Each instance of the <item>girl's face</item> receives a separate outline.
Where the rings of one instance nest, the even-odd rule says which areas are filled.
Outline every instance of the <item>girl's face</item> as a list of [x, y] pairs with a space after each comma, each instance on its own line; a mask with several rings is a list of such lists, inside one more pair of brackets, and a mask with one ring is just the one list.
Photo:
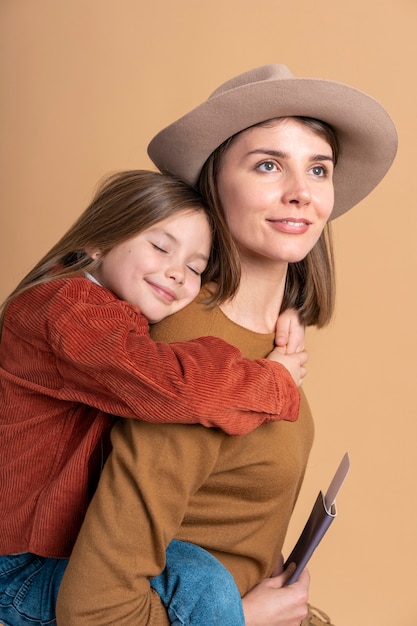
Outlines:
[[301, 122], [290, 118], [273, 121], [267, 126], [257, 126], [244, 131], [234, 138], [224, 155], [218, 178], [218, 189], [229, 227], [239, 249], [242, 262], [262, 260], [263, 267], [267, 259], [273, 264], [301, 261], [315, 245], [332, 211], [334, 202], [333, 173], [333, 159], [331, 147], [326, 140]]
[[[207, 265], [211, 247], [211, 231], [205, 212], [191, 209], [179, 212], [117, 245], [101, 258], [99, 266], [93, 276], [105, 287], [110, 290], [119, 298], [137, 306], [150, 323], [155, 323], [185, 307], [198, 295], [201, 285], [201, 276]], [[100, 254], [100, 251], [89, 251], [90, 255]]]

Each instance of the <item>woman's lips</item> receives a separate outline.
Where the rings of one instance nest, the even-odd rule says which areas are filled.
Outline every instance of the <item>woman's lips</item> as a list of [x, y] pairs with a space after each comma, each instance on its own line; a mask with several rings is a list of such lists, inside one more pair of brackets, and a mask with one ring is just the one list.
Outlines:
[[291, 234], [302, 234], [306, 232], [311, 224], [309, 220], [297, 218], [281, 218], [283, 219], [272, 220], [268, 220], [272, 227], [277, 230], [284, 233]]

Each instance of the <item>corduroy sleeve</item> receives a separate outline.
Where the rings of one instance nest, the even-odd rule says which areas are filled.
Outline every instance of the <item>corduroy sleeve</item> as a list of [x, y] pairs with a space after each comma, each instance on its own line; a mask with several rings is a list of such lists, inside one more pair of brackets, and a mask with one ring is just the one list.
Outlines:
[[[35, 290], [31, 297], [32, 306], [37, 312], [38, 319], [47, 318], [48, 349], [52, 351], [49, 359], [54, 359], [54, 379], [49, 381], [44, 371], [37, 380], [36, 373], [26, 372], [21, 381], [28, 391], [42, 393], [61, 400], [83, 403], [111, 414], [153, 422], [188, 423], [200, 423], [207, 427], [218, 427], [229, 434], [244, 435], [266, 422], [284, 419], [292, 421], [297, 420], [299, 408], [299, 392], [289, 373], [282, 365], [262, 359], [252, 360], [243, 358], [239, 350], [219, 338], [205, 337], [182, 343], [154, 342], [149, 338], [147, 321], [130, 304], [108, 297], [103, 303], [96, 294], [96, 301], [79, 297], [76, 291], [77, 281], [73, 282], [48, 298], [44, 294], [37, 307], [36, 297], [42, 290]], [[104, 291], [94, 284], [93, 289]], [[56, 371], [60, 377], [57, 384]]]

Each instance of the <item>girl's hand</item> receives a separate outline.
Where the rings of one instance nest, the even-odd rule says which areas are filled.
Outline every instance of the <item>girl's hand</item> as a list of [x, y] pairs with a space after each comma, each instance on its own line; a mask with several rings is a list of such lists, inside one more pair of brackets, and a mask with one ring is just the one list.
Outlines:
[[281, 348], [276, 347], [267, 357], [267, 359], [277, 362], [284, 366], [288, 370], [297, 386], [301, 386], [302, 383], [307, 372], [306, 366], [308, 359], [308, 354], [306, 350], [300, 350], [294, 353], [283, 353]]
[[299, 319], [298, 312], [294, 309], [289, 309], [280, 315], [277, 321], [275, 343], [282, 354], [290, 354], [304, 350], [305, 328], [301, 323]]

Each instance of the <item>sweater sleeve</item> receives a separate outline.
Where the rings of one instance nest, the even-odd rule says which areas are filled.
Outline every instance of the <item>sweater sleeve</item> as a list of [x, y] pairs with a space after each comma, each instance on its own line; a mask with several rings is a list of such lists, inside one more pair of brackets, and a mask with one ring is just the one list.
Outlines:
[[158, 596], [150, 587], [149, 579], [161, 573], [165, 566], [165, 550], [177, 532], [186, 511], [189, 499], [210, 474], [216, 463], [224, 434], [200, 428], [178, 425], [173, 426], [155, 425], [127, 420], [116, 425], [112, 432], [113, 450], [105, 466], [97, 489], [80, 532], [61, 585], [57, 605], [57, 626], [111, 626], [168, 626], [170, 622]]
[[[284, 419], [292, 421], [297, 420], [299, 408], [299, 392], [288, 371], [282, 365], [263, 359], [250, 360], [243, 358], [239, 350], [219, 338], [205, 337], [182, 343], [155, 342], [150, 339], [146, 320], [132, 305], [113, 299], [100, 303], [67, 298], [60, 294], [55, 301], [48, 301], [48, 339], [60, 378], [60, 384], [41, 391], [59, 399], [84, 403], [111, 414], [154, 422], [199, 423], [207, 427], [218, 427], [231, 435], [244, 435], [264, 423]], [[36, 382], [32, 390], [36, 392]]]

